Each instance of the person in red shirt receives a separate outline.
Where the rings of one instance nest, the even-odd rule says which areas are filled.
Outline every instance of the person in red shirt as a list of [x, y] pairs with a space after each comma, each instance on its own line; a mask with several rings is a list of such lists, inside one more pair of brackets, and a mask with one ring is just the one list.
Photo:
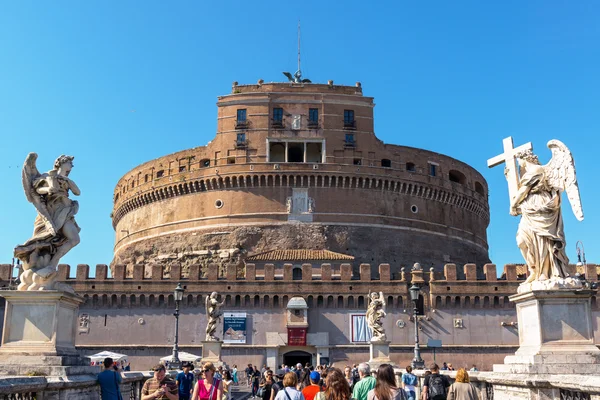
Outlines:
[[315, 371], [310, 372], [310, 380], [311, 384], [305, 387], [302, 391], [303, 397], [304, 395], [305, 400], [314, 400], [316, 394], [320, 392], [321, 390], [319, 383], [321, 378], [319, 372]]

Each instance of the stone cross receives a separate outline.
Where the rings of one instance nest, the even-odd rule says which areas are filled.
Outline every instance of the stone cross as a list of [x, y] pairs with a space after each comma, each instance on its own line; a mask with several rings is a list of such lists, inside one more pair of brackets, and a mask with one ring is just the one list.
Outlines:
[[520, 152], [527, 150], [532, 150], [532, 144], [529, 142], [516, 148], [512, 147], [514, 146], [512, 137], [508, 137], [503, 140], [503, 145], [504, 153], [503, 153], [492, 158], [487, 161], [489, 169], [506, 162], [506, 175], [508, 183], [509, 193], [510, 200], [517, 194], [519, 186], [519, 178], [516, 160], [516, 155]]

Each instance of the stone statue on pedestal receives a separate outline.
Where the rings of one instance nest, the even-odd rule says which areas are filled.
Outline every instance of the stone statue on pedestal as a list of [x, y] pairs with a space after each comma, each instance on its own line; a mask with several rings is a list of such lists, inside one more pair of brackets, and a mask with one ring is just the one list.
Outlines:
[[206, 329], [206, 341], [220, 341], [220, 339], [215, 336], [216, 328], [218, 322], [222, 314], [221, 308], [224, 304], [224, 302], [219, 303], [217, 299], [217, 292], [212, 292], [210, 296], [207, 296], [206, 301], [206, 313], [208, 321]]
[[373, 292], [368, 296], [369, 302], [367, 311], [365, 315], [368, 327], [372, 330], [372, 335], [371, 342], [386, 342], [386, 337], [385, 330], [383, 326], [382, 320], [386, 315], [385, 309], [386, 305], [382, 291], [381, 293]]
[[[507, 166], [505, 174], [509, 182], [510, 214], [514, 216], [522, 215], [516, 237], [518, 246], [526, 262], [530, 275], [524, 284], [519, 288], [519, 292], [579, 287], [582, 283], [570, 277], [567, 269], [569, 261], [565, 251], [566, 244], [561, 209], [561, 192], [566, 191], [574, 213], [578, 220], [583, 220], [583, 214], [573, 158], [568, 148], [559, 140], [550, 140], [548, 146], [552, 152], [552, 158], [548, 164], [541, 165], [537, 156], [533, 154], [530, 143], [524, 150], [511, 153], [506, 160]], [[519, 166], [518, 172], [509, 164], [515, 157]], [[492, 159], [487, 162], [490, 167], [496, 165]], [[510, 142], [512, 149], [512, 138]]]
[[46, 173], [40, 173], [36, 167], [37, 153], [29, 153], [25, 161], [22, 172], [22, 182], [26, 197], [35, 207], [37, 211], [37, 216], [34, 223], [34, 232], [32, 237], [25, 243], [16, 247], [14, 251], [15, 256], [23, 262], [23, 272], [20, 277], [20, 283], [17, 290], [61, 290], [73, 292], [72, 288], [68, 285], [56, 283], [57, 267], [61, 258], [71, 249], [80, 242], [79, 229], [74, 217], [78, 210], [78, 202], [69, 198], [69, 191], [76, 195], [81, 195], [78, 187], [69, 177], [73, 164], [74, 157], [63, 155], [57, 158], [54, 164], [54, 168]]

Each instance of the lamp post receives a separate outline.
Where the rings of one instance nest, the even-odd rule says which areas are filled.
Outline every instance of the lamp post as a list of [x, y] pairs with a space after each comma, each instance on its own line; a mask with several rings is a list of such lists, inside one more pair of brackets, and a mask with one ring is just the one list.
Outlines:
[[175, 334], [173, 349], [173, 352], [170, 364], [170, 369], [178, 369], [180, 366], [179, 354], [178, 339], [179, 312], [179, 305], [183, 298], [184, 289], [182, 287], [180, 282], [174, 290], [174, 297], [176, 306], [175, 311], [173, 315], [176, 317]]
[[584, 247], [582, 242], [577, 240], [576, 245], [577, 258], [578, 258], [577, 266], [584, 266], [588, 263], [586, 261]]
[[418, 310], [417, 303], [419, 299], [420, 287], [416, 283], [412, 283], [414, 284], [409, 288], [410, 297], [413, 302], [414, 306], [413, 314], [415, 327], [415, 338], [414, 357], [410, 364], [413, 369], [424, 369], [425, 363], [421, 357], [419, 344], [418, 323]]

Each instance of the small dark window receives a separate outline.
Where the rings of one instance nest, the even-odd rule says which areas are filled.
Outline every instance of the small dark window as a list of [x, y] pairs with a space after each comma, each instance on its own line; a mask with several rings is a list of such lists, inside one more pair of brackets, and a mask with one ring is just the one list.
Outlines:
[[235, 164], [235, 157], [228, 157], [227, 162], [229, 164]]
[[387, 168], [391, 168], [391, 160], [387, 159], [382, 159], [381, 162], [381, 166]]
[[356, 165], [362, 165], [362, 159], [360, 158], [356, 158], [353, 160], [353, 164]]
[[200, 161], [200, 166], [201, 168], [205, 168], [210, 166], [210, 161], [209, 159], [205, 159]]
[[180, 174], [181, 172], [185, 172], [186, 170], [186, 166], [180, 166], [179, 169]]
[[309, 123], [312, 123], [317, 124], [318, 122], [318, 109], [316, 108], [310, 108], [309, 111]]
[[145, 174], [144, 181], [146, 184], [148, 182], [149, 176], [148, 174]]
[[481, 195], [484, 196], [485, 194], [483, 186], [480, 182], [475, 182], [475, 191]]
[[449, 180], [453, 182], [459, 183], [465, 185], [467, 180], [465, 175], [461, 172], [456, 170], [450, 170], [449, 173]]
[[429, 164], [429, 172], [430, 176], [436, 176], [437, 168], [438, 167], [434, 164]]
[[406, 170], [411, 172], [415, 172], [416, 171], [416, 167], [414, 163], [410, 162], [409, 162], [407, 163], [406, 164]]
[[244, 133], [238, 133], [237, 136], [237, 140], [236, 140], [238, 144], [241, 143], [245, 143], [246, 141], [246, 134]]
[[355, 126], [354, 110], [344, 110], [344, 127], [349, 128], [354, 128]]
[[237, 121], [238, 123], [242, 123], [246, 122], [246, 109], [238, 109], [237, 112]]
[[283, 109], [281, 108], [274, 108], [273, 111], [273, 121], [276, 122], [282, 122], [283, 118]]
[[353, 144], [355, 143], [354, 134], [345, 134], [345, 143], [348, 144]]
[[292, 279], [295, 280], [302, 280], [302, 269], [300, 268], [294, 268], [292, 271]]
[[132, 181], [131, 184], [131, 188], [134, 188], [135, 182], [136, 181]]
[[156, 175], [157, 178], [160, 178], [164, 176], [164, 170], [161, 170], [157, 172]]

